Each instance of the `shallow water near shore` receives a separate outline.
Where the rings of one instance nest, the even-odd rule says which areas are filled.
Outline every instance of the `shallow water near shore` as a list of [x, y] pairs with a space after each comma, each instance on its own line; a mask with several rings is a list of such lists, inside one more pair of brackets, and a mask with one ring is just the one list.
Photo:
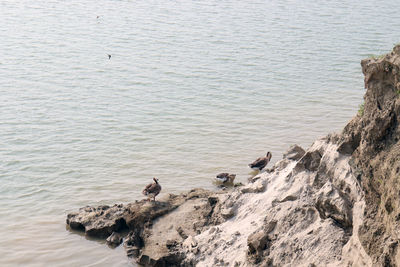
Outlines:
[[279, 2], [187, 1], [162, 2], [116, 1], [38, 1], [23, 0], [0, 2], [0, 144], [0, 256], [0, 266], [131, 266], [122, 247], [110, 249], [102, 241], [88, 241], [84, 236], [65, 230], [65, 214], [86, 205], [124, 203], [142, 198], [141, 191], [154, 175], [159, 178], [163, 188], [162, 194], [177, 193], [196, 187], [216, 189], [211, 179], [219, 172], [237, 173], [237, 182], [245, 182], [252, 172], [246, 165], [271, 150], [274, 163], [290, 145], [296, 143], [306, 148], [317, 138], [341, 129], [356, 112], [364, 94], [360, 60], [373, 54], [387, 53], [398, 40], [396, 29], [400, 28], [395, 2], [355, 1], [346, 4], [339, 1], [314, 2], [292, 1]]

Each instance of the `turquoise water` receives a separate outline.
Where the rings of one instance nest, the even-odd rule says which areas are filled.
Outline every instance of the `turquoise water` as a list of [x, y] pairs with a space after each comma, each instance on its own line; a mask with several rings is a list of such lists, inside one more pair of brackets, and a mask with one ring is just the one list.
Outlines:
[[0, 227], [0, 266], [129, 266], [123, 248], [111, 249], [99, 241], [90, 241], [65, 229], [66, 214], [86, 205], [124, 203], [142, 198], [140, 192], [153, 176], [159, 177], [164, 193], [178, 193], [193, 187], [216, 188], [211, 179], [218, 173], [224, 171], [237, 173], [237, 181], [245, 182], [251, 173], [246, 164], [270, 150], [274, 161], [280, 159], [283, 152], [294, 142], [307, 148], [316, 138], [341, 129], [356, 112], [363, 101], [363, 81], [359, 61], [369, 55], [387, 53], [398, 40], [399, 23], [396, 1], [354, 1], [347, 3], [336, 1], [117, 1], [106, 0], [86, 1], [12, 1], [2, 0], [0, 4]]

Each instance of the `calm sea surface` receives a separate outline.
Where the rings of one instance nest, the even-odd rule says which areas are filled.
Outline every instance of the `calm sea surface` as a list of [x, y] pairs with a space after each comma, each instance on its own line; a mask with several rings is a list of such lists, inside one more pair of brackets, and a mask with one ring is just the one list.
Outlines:
[[131, 266], [122, 247], [113, 250], [101, 242], [67, 231], [65, 225], [66, 214], [86, 205], [125, 203], [142, 198], [140, 191], [155, 176], [160, 178], [164, 194], [181, 192], [197, 186], [215, 190], [212, 180], [216, 173], [228, 171], [237, 174], [237, 181], [245, 182], [250, 174], [247, 164], [268, 151], [272, 151], [274, 163], [290, 145], [296, 143], [307, 148], [315, 139], [333, 131], [339, 131], [356, 112], [364, 94], [360, 60], [370, 55], [388, 52], [399, 40], [400, 20], [396, 1], [246, 1], [133, 1], [91, 0], [81, 1], [1, 0], [0, 6], [0, 266]]

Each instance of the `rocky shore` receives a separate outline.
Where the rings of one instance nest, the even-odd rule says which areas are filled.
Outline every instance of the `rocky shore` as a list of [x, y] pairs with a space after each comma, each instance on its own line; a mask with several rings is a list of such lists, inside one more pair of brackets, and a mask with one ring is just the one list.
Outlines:
[[145, 266], [400, 266], [399, 240], [400, 218], [399, 202], [400, 194], [400, 131], [398, 127], [400, 116], [400, 44], [388, 54], [379, 58], [362, 60], [361, 64], [365, 79], [366, 92], [363, 107], [340, 134], [331, 134], [317, 141], [307, 150], [293, 145], [273, 167], [252, 178], [246, 185], [217, 192], [196, 189], [177, 195], [171, 194], [155, 202], [138, 201], [124, 205], [85, 207], [76, 212], [67, 215], [67, 225], [72, 229], [82, 231], [88, 236], [106, 238], [109, 246], [119, 246], [122, 242], [129, 258]]

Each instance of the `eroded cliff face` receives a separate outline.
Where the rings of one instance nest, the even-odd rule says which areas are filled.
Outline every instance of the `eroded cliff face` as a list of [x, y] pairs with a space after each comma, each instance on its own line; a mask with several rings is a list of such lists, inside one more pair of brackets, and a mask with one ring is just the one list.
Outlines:
[[183, 247], [186, 256], [184, 262], [199, 266], [349, 266], [371, 266], [371, 261], [359, 242], [358, 233], [364, 207], [364, 202], [362, 190], [349, 164], [351, 156], [338, 153], [337, 136], [329, 136], [316, 141], [306, 152], [297, 146], [290, 148], [282, 160], [277, 163], [274, 168], [255, 177], [245, 186], [239, 190], [230, 193], [235, 203], [231, 203], [235, 215], [231, 219], [193, 237], [196, 241], [196, 247]]
[[[365, 78], [366, 91], [364, 109], [350, 121], [341, 134], [332, 134], [317, 141], [306, 150], [294, 145], [273, 167], [252, 178], [246, 185], [217, 192], [195, 189], [179, 195], [170, 195], [156, 202], [141, 201], [124, 205], [86, 207], [67, 216], [67, 223], [72, 229], [85, 231], [87, 235], [108, 238], [110, 245], [119, 245], [123, 241], [128, 257], [146, 266], [400, 266], [399, 238], [400, 220], [400, 152], [398, 123], [400, 114], [400, 46], [396, 46], [391, 53], [381, 58], [363, 60], [361, 64]], [[122, 232], [129, 232], [125, 237]]]
[[400, 146], [399, 142], [400, 134], [398, 123], [400, 119], [400, 45], [396, 45], [392, 52], [378, 59], [366, 59], [361, 62], [363, 72], [365, 76], [365, 86], [367, 90], [364, 99], [364, 110], [349, 123], [343, 131], [341, 147], [342, 151], [352, 154], [352, 166], [362, 184], [362, 188], [365, 195], [366, 207], [362, 226], [359, 231], [361, 241], [368, 254], [372, 257], [375, 266], [400, 266], [400, 252], [399, 248], [400, 228]]

